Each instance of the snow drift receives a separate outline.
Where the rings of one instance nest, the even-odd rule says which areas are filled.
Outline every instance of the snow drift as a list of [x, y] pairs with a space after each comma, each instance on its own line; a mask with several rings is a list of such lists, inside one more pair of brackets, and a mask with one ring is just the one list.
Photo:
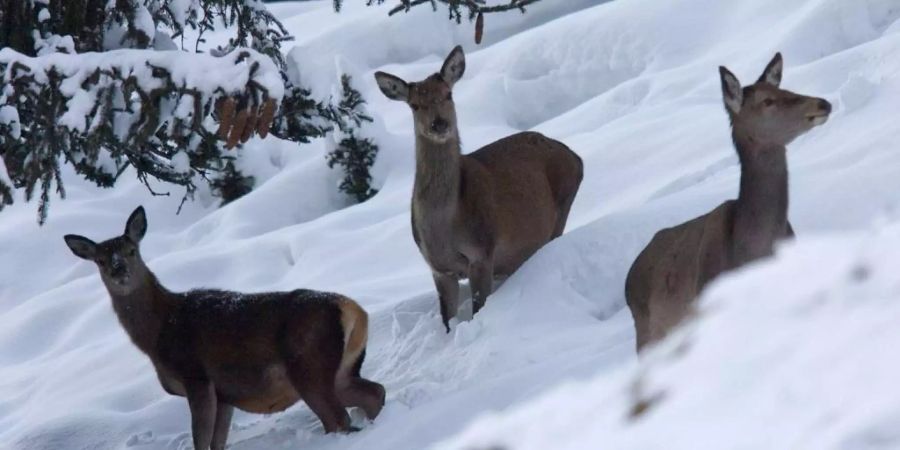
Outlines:
[[900, 392], [895, 387], [900, 371], [894, 348], [900, 339], [900, 275], [895, 269], [900, 262], [900, 224], [861, 232], [818, 236], [784, 248], [773, 262], [762, 264], [715, 282], [703, 296], [696, 319], [659, 346], [642, 355], [640, 365], [583, 383], [571, 383], [507, 414], [482, 417], [459, 438], [434, 448], [582, 449], [593, 448], [634, 449], [796, 448], [833, 449], [891, 449], [900, 447], [900, 433], [895, 425], [900, 417]]
[[[356, 298], [371, 314], [370, 345], [363, 375], [386, 385], [389, 400], [381, 417], [358, 434], [327, 436], [305, 404], [273, 416], [236, 414], [230, 440], [233, 448], [404, 449], [506, 446], [512, 448], [678, 448], [892, 448], [900, 445], [895, 429], [899, 400], [884, 381], [897, 376], [896, 358], [890, 358], [898, 279], [890, 274], [897, 248], [896, 224], [872, 233], [873, 223], [890, 221], [900, 196], [896, 144], [900, 139], [900, 8], [894, 0], [754, 0], [750, 1], [684, 0], [673, 2], [550, 0], [536, 4], [525, 14], [488, 15], [483, 46], [473, 45], [473, 24], [457, 25], [423, 7], [388, 19], [387, 8], [349, 4], [336, 16], [326, 1], [271, 6], [298, 40], [289, 55], [296, 76], [322, 96], [333, 92], [342, 72], [353, 76], [377, 120], [371, 131], [382, 149], [374, 171], [380, 194], [352, 208], [335, 188], [339, 175], [324, 167], [325, 142], [301, 146], [269, 138], [244, 146], [240, 165], [259, 182], [256, 191], [220, 209], [205, 194], [175, 215], [181, 196], [153, 197], [135, 180], [124, 180], [113, 190], [99, 190], [66, 171], [68, 199], [54, 202], [47, 226], [36, 227], [33, 204], [17, 202], [0, 214], [0, 448], [188, 448], [188, 411], [184, 400], [164, 394], [146, 358], [133, 347], [117, 322], [95, 268], [71, 255], [60, 237], [69, 232], [100, 240], [121, 233], [125, 218], [140, 203], [148, 209], [149, 231], [141, 249], [150, 267], [172, 290], [201, 286], [248, 291], [307, 288], [337, 291]], [[443, 333], [430, 275], [411, 238], [408, 211], [413, 172], [412, 123], [407, 108], [380, 95], [371, 74], [382, 69], [411, 80], [433, 73], [456, 42], [467, 48], [467, 72], [454, 91], [465, 152], [521, 129], [534, 129], [566, 143], [585, 160], [585, 176], [564, 236], [546, 246], [499, 288], [476, 318]], [[784, 88], [828, 99], [835, 107], [830, 121], [789, 146], [792, 221], [799, 238], [776, 259], [723, 280], [707, 293], [699, 321], [637, 362], [632, 325], [622, 291], [627, 268], [655, 231], [706, 211], [737, 193], [739, 171], [722, 105], [716, 66], [725, 64], [745, 83], [755, 79], [776, 50], [785, 56]], [[636, 403], [644, 413], [629, 419]]]

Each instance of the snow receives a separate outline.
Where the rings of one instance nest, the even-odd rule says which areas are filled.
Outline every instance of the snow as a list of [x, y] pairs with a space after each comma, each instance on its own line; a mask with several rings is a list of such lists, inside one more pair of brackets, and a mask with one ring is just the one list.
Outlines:
[[[85, 79], [97, 69], [108, 71], [118, 69], [124, 74], [131, 74], [142, 89], [149, 91], [162, 85], [163, 80], [154, 77], [150, 66], [162, 67], [168, 71], [174, 84], [194, 86], [203, 93], [221, 89], [227, 93], [243, 92], [249, 80], [247, 67], [257, 62], [260, 66], [252, 79], [266, 89], [270, 97], [280, 101], [284, 88], [279, 72], [271, 60], [250, 49], [239, 49], [222, 57], [173, 51], [158, 51], [148, 58], [142, 50], [117, 50], [101, 53], [88, 53], [73, 55], [62, 53], [51, 54], [41, 58], [32, 58], [5, 47], [0, 52], [0, 62], [12, 67], [14, 62], [28, 66], [38, 82], [45, 82], [49, 71], [53, 68], [65, 77], [60, 90], [69, 97], [78, 94]], [[248, 56], [238, 63], [243, 53]]]
[[17, 138], [20, 134], [21, 126], [19, 119], [18, 111], [14, 108], [5, 104], [4, 106], [0, 106], [0, 124], [11, 127], [12, 131], [12, 136]]
[[41, 8], [38, 13], [38, 22], [42, 22], [41, 23], [45, 22], [51, 18], [51, 16], [48, 8]]
[[[676, 335], [643, 357], [640, 364], [588, 382], [568, 384], [510, 413], [479, 418], [462, 436], [436, 448], [576, 449], [602, 447], [638, 449], [757, 448], [874, 449], [898, 448], [900, 440], [895, 421], [900, 417], [900, 392], [894, 387], [900, 370], [892, 349], [900, 339], [900, 289], [900, 278], [895, 269], [900, 262], [900, 223], [862, 231], [819, 235], [782, 248], [776, 260], [719, 280], [702, 296], [699, 319], [681, 328]], [[649, 408], [635, 418], [635, 403], [649, 400]]]
[[[337, 291], [357, 299], [370, 313], [370, 344], [362, 374], [387, 386], [387, 404], [381, 416], [359, 433], [327, 436], [304, 404], [271, 416], [236, 414], [229, 441], [234, 449], [302, 448], [317, 449], [528, 448], [799, 448], [884, 449], [900, 447], [900, 399], [894, 385], [900, 366], [891, 352], [898, 342], [900, 223], [896, 142], [900, 142], [900, 8], [894, 0], [775, 0], [647, 2], [542, 1], [527, 12], [486, 16], [484, 45], [473, 44], [473, 24], [456, 25], [426, 6], [388, 18], [389, 5], [367, 8], [360, 2], [345, 2], [343, 13], [334, 15], [330, 0], [267, 5], [298, 38], [290, 52], [293, 73], [322, 97], [332, 92], [342, 73], [350, 73], [377, 121], [366, 131], [382, 148], [373, 171], [379, 194], [352, 208], [334, 188], [341, 174], [325, 167], [326, 140], [300, 146], [272, 138], [251, 141], [241, 151], [238, 164], [258, 180], [255, 191], [220, 209], [199, 195], [176, 215], [181, 196], [153, 197], [127, 171], [114, 189], [98, 189], [65, 168], [66, 200], [53, 199], [47, 225], [36, 226], [33, 203], [16, 202], [0, 214], [0, 448], [189, 448], [187, 402], [164, 394], [147, 359], [134, 348], [116, 320], [95, 267], [72, 256], [60, 237], [70, 232], [101, 240], [121, 233], [128, 214], [140, 203], [147, 209], [149, 228], [141, 253], [166, 286], [178, 290], [203, 287], [253, 292], [305, 288]], [[406, 106], [386, 99], [378, 91], [371, 73], [381, 69], [415, 81], [437, 70], [445, 54], [458, 42], [467, 50], [467, 72], [454, 91], [465, 152], [527, 127], [565, 142], [585, 159], [586, 174], [564, 235], [548, 245], [501, 285], [475, 319], [443, 332], [430, 275], [410, 236], [409, 203], [414, 166], [411, 116]], [[622, 292], [627, 267], [656, 230], [695, 216], [736, 195], [739, 173], [721, 100], [717, 65], [727, 65], [745, 84], [754, 81], [776, 50], [785, 56], [784, 88], [829, 99], [835, 107], [829, 122], [790, 145], [791, 220], [799, 236], [775, 257], [720, 280], [703, 296], [699, 318], [639, 359], [635, 357], [633, 326]], [[628, 418], [637, 399], [650, 405], [638, 419]], [[206, 72], [203, 79], [233, 79], [233, 74]], [[183, 67], [199, 74], [200, 58]]]

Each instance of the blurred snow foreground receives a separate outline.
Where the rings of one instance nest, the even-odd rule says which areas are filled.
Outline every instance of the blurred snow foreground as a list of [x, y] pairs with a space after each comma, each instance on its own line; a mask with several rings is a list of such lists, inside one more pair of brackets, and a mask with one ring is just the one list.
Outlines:
[[642, 355], [640, 363], [613, 375], [565, 385], [506, 414], [484, 416], [456, 438], [435, 448], [549, 449], [626, 448], [658, 449], [769, 448], [816, 449], [900, 449], [900, 392], [895, 385], [900, 373], [897, 345], [900, 341], [900, 236], [900, 222], [890, 226], [874, 231], [815, 237], [782, 249], [775, 259], [716, 281], [703, 295], [695, 319], [679, 329], [674, 336]]
[[[900, 221], [893, 209], [899, 204], [900, 8], [895, 0], [682, 0], [674, 2], [567, 0], [538, 2], [524, 15], [509, 13], [488, 17], [482, 46], [472, 44], [472, 23], [457, 25], [426, 7], [388, 18], [384, 7], [345, 2], [342, 14], [334, 15], [330, 0], [270, 5], [297, 40], [289, 55], [296, 75], [324, 97], [339, 85], [341, 74], [352, 74], [376, 119], [371, 136], [382, 149], [373, 169], [378, 195], [352, 208], [333, 188], [341, 177], [323, 164], [329, 141], [301, 145], [272, 139], [248, 141], [238, 163], [258, 181], [256, 190], [220, 209], [201, 193], [176, 216], [180, 197], [152, 197], [133, 176], [104, 191], [64, 171], [68, 192], [43, 228], [35, 225], [32, 206], [18, 201], [0, 214], [0, 449], [176, 449], [189, 447], [189, 416], [185, 400], [164, 394], [147, 359], [135, 349], [119, 326], [95, 267], [72, 256], [60, 237], [73, 232], [98, 240], [120, 234], [126, 217], [140, 203], [146, 207], [150, 226], [141, 253], [164, 284], [178, 290], [202, 286], [251, 292], [307, 288], [336, 291], [357, 299], [370, 313], [370, 342], [362, 375], [384, 384], [388, 391], [384, 413], [359, 433], [327, 436], [305, 404], [271, 416], [236, 414], [230, 438], [231, 449], [367, 449], [828, 449], [867, 450], [900, 448], [900, 357]], [[566, 143], [585, 160], [585, 177], [564, 235], [543, 248], [500, 287], [477, 317], [443, 332], [431, 278], [410, 234], [409, 201], [414, 170], [412, 124], [408, 107], [380, 96], [371, 73], [381, 69], [414, 81], [436, 71], [449, 50], [459, 42], [467, 48], [467, 72], [453, 90], [466, 153], [521, 129], [533, 129]], [[719, 279], [704, 293], [694, 320], [638, 359], [634, 355], [633, 320], [624, 305], [623, 284], [627, 268], [656, 231], [700, 214], [736, 194], [740, 172], [731, 142], [716, 67], [725, 64], [745, 83], [753, 81], [776, 51], [785, 54], [784, 88], [827, 98], [835, 107], [829, 122], [793, 143], [788, 151], [791, 186], [790, 218], [799, 239], [780, 248], [776, 257]]]

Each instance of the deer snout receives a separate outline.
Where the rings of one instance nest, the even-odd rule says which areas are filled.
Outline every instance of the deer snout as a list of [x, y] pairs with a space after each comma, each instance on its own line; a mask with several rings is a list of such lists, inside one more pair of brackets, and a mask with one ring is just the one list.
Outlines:
[[806, 120], [815, 126], [823, 124], [828, 118], [832, 110], [831, 104], [827, 101], [823, 99], [816, 99], [815, 104], [815, 110], [806, 114]]
[[127, 274], [127, 267], [124, 260], [120, 258], [114, 257], [110, 261], [110, 275], [114, 277], [121, 277]]
[[444, 134], [447, 130], [450, 124], [446, 120], [440, 117], [437, 117], [432, 121], [431, 128], [432, 131], [439, 134]]

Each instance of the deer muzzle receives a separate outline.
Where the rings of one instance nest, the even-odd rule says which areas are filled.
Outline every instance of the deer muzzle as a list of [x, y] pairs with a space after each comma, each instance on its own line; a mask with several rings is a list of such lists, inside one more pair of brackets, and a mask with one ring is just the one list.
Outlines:
[[807, 120], [812, 123], [816, 126], [825, 123], [829, 116], [832, 110], [832, 105], [826, 100], [822, 99], [818, 99], [816, 103], [816, 110], [806, 115]]
[[449, 123], [444, 119], [440, 117], [436, 117], [433, 121], [431, 125], [431, 130], [435, 133], [441, 135], [446, 133], [449, 127]]

